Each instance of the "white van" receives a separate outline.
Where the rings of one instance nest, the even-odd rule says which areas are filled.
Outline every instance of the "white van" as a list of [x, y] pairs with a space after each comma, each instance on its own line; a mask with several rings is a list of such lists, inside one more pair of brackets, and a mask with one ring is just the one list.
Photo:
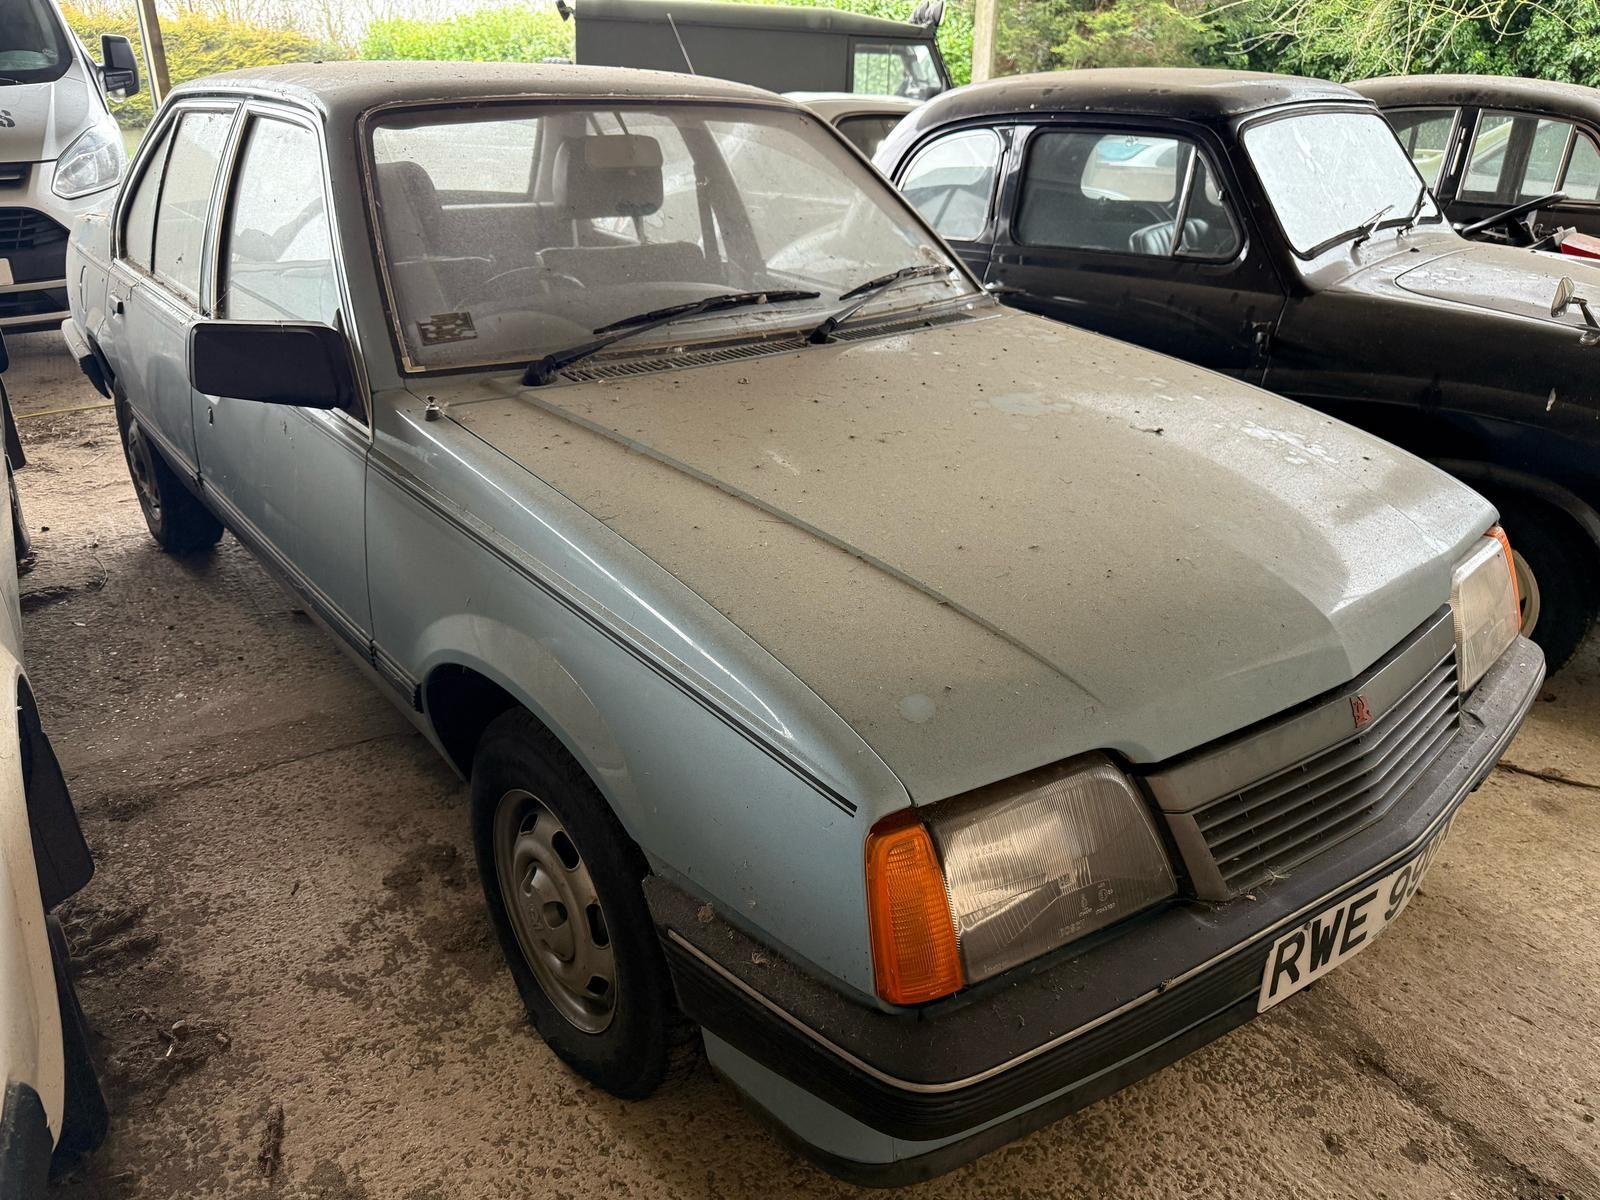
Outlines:
[[109, 200], [126, 164], [126, 153], [120, 131], [107, 105], [107, 93], [124, 96], [138, 92], [139, 78], [132, 46], [126, 37], [102, 37], [103, 65], [95, 63], [67, 26], [54, 0], [0, 0], [0, 329], [22, 330], [57, 326], [69, 315], [64, 270], [68, 231], [79, 213]]

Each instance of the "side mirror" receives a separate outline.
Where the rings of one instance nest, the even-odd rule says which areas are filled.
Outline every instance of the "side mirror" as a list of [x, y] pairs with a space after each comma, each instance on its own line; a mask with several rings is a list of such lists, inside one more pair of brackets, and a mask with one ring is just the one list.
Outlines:
[[101, 39], [102, 55], [101, 77], [103, 85], [107, 92], [118, 94], [124, 98], [137, 94], [140, 89], [140, 81], [136, 57], [129, 38], [117, 35], [103, 35]]
[[1550, 315], [1554, 318], [1560, 318], [1574, 303], [1578, 307], [1587, 327], [1580, 337], [1580, 347], [1589, 348], [1600, 344], [1600, 327], [1590, 309], [1585, 297], [1577, 294], [1575, 282], [1569, 277], [1563, 276], [1559, 280], [1550, 308]]
[[1559, 281], [1550, 308], [1550, 316], [1559, 317], [1564, 313], [1576, 297], [1576, 288], [1572, 278], [1563, 276]]
[[195, 390], [208, 395], [304, 408], [354, 410], [355, 378], [349, 347], [343, 334], [328, 325], [229, 321], [198, 321], [190, 327], [188, 343], [189, 380]]

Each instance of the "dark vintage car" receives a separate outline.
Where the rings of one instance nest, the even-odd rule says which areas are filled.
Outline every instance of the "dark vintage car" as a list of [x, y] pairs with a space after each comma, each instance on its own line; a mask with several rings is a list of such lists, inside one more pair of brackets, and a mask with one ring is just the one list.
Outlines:
[[[1593, 266], [1525, 249], [1466, 240], [1452, 228], [1374, 104], [1343, 85], [1300, 78], [1220, 71], [1118, 69], [1020, 76], [948, 91], [905, 118], [874, 159], [977, 274], [1015, 306], [1137, 343], [1258, 384], [1367, 428], [1453, 472], [1495, 501], [1516, 546], [1525, 628], [1555, 666], [1570, 658], [1595, 619], [1600, 573], [1600, 400], [1595, 391], [1600, 335], [1590, 333], [1587, 297], [1563, 282], [1565, 269], [1589, 275]], [[1285, 438], [1264, 421], [1252, 436], [1283, 441], [1284, 454], [1312, 459], [1323, 452], [1315, 443]]]
[[1600, 235], [1600, 90], [1580, 85], [1519, 78], [1465, 75], [1432, 75], [1373, 79], [1351, 85], [1380, 106], [1451, 221], [1462, 227], [1482, 226], [1485, 232], [1522, 242], [1522, 227], [1545, 232], [1569, 226], [1589, 235]]

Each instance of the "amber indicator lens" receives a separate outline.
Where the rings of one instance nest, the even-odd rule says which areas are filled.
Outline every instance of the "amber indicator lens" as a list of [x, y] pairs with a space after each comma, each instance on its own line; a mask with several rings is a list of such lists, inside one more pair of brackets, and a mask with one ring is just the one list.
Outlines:
[[870, 927], [877, 989], [882, 998], [894, 1004], [918, 1004], [957, 992], [965, 983], [944, 877], [928, 831], [915, 814], [907, 811], [884, 820], [867, 836], [866, 869]]

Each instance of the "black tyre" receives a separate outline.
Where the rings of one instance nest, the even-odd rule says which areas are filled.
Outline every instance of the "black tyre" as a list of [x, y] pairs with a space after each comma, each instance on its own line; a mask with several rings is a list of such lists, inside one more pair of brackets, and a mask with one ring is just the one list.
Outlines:
[[223, 525], [183, 484], [125, 406], [119, 404], [125, 455], [143, 515], [154, 539], [167, 552], [180, 555], [208, 550], [217, 543], [223, 532]]
[[1523, 611], [1523, 633], [1537, 643], [1545, 653], [1548, 669], [1552, 674], [1570, 660], [1584, 640], [1595, 620], [1597, 610], [1595, 548], [1567, 515], [1547, 506], [1509, 498], [1500, 502], [1502, 521], [1512, 547]]
[[540, 1036], [578, 1075], [624, 1099], [645, 1097], [659, 1085], [667, 1069], [673, 1010], [667, 972], [640, 886], [647, 864], [591, 781], [558, 741], [520, 708], [499, 716], [484, 733], [474, 757], [471, 784], [476, 855], [486, 900], [518, 991]]
[[109, 1113], [92, 1056], [90, 1031], [70, 976], [68, 947], [58, 921], [52, 916], [48, 924], [60, 1011], [64, 1053], [66, 1094], [61, 1132], [57, 1142], [53, 1165], [56, 1170], [64, 1169], [95, 1150], [104, 1141], [109, 1125]]

